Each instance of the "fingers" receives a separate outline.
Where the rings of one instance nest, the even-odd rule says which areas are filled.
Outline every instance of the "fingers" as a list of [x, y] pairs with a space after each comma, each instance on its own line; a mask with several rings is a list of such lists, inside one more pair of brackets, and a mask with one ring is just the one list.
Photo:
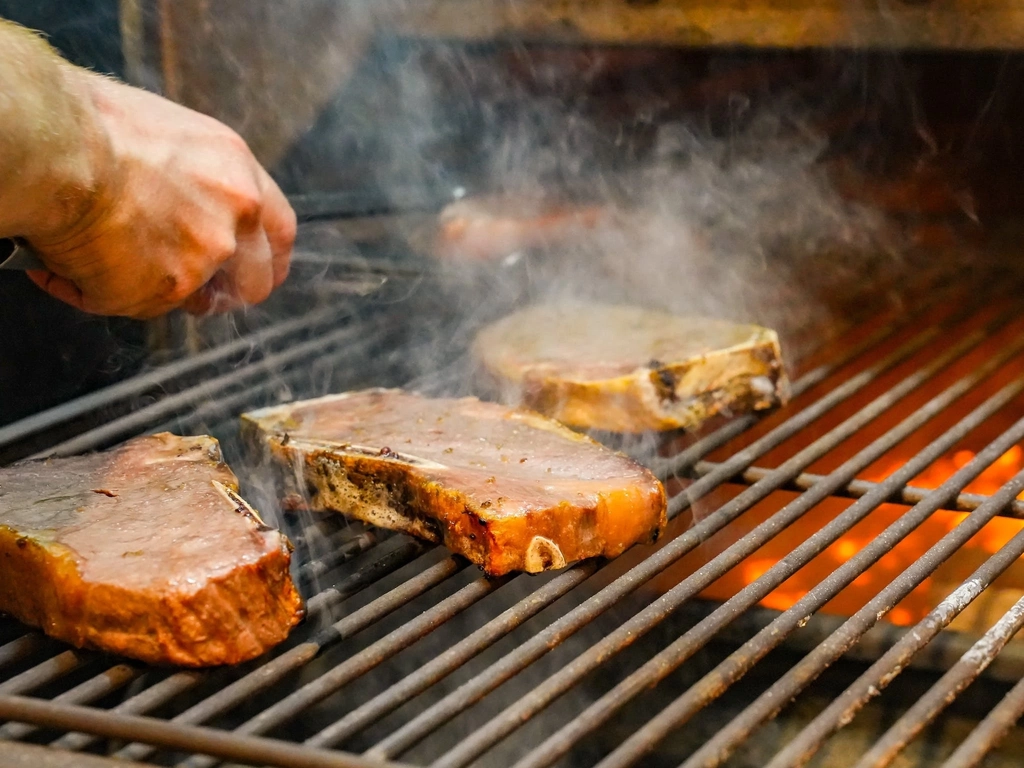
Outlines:
[[274, 286], [271, 248], [267, 234], [261, 225], [254, 229], [238, 233], [236, 251], [233, 257], [223, 264], [221, 268], [227, 283], [226, 288], [230, 298], [242, 303], [253, 305], [261, 302], [268, 297]]
[[30, 280], [45, 292], [57, 299], [70, 305], [80, 310], [85, 310], [85, 302], [81, 290], [71, 281], [46, 270], [27, 270], [26, 274]]
[[272, 252], [273, 288], [279, 286], [286, 278], [289, 270], [291, 255], [297, 229], [296, 214], [276, 183], [262, 167], [258, 166], [257, 171], [259, 182], [263, 195], [262, 223]]
[[246, 304], [256, 304], [264, 300], [272, 290], [284, 282], [287, 276], [297, 227], [295, 213], [278, 186], [262, 167], [257, 166], [258, 181], [262, 195], [262, 206], [259, 217], [239, 220], [236, 253], [222, 265], [221, 269], [210, 282], [195, 293], [182, 305], [182, 309], [193, 314], [202, 315], [227, 311]]

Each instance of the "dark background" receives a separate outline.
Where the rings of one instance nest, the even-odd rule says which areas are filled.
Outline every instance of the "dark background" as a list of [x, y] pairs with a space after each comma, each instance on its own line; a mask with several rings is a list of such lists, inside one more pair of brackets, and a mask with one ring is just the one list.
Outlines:
[[[0, 425], [115, 381], [139, 368], [144, 357], [144, 324], [125, 320], [91, 317], [55, 301], [36, 288], [23, 274], [0, 271]], [[118, 22], [118, 0], [0, 0], [0, 16], [45, 33], [53, 46], [72, 62], [98, 71], [123, 76], [124, 65]]]

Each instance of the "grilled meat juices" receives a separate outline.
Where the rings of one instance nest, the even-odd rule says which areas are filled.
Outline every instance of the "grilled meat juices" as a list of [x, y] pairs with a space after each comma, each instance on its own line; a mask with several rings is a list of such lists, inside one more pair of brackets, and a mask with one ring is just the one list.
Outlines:
[[238, 663], [257, 656], [284, 639], [303, 614], [301, 599], [289, 575], [290, 546], [283, 535], [263, 524], [253, 509], [237, 495], [236, 477], [222, 461], [218, 443], [211, 437], [179, 437], [162, 434], [137, 438], [112, 451], [71, 458], [22, 463], [0, 470], [0, 610], [61, 640], [154, 663], [194, 667]]
[[593, 556], [615, 557], [636, 542], [653, 540], [665, 523], [666, 499], [661, 483], [643, 466], [545, 417], [470, 398], [432, 399], [398, 390], [377, 389], [343, 394], [256, 411], [243, 416], [243, 434], [258, 451], [268, 451], [288, 492], [299, 494], [314, 509], [341, 512], [370, 523], [441, 543], [480, 566], [488, 575], [499, 576], [514, 571], [539, 572]]
[[481, 330], [474, 341], [474, 356], [497, 385], [505, 402], [522, 403], [572, 427], [627, 433], [697, 427], [710, 417], [723, 412], [732, 414], [775, 407], [785, 401], [788, 387], [776, 332], [764, 328], [708, 318], [685, 317], [627, 306], [572, 303], [534, 306], [512, 314]]

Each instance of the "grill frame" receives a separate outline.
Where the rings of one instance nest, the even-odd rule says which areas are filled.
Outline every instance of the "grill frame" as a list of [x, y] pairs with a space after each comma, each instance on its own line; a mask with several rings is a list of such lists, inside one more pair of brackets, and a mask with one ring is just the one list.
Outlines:
[[[762, 421], [755, 417], [738, 417], [681, 450], [650, 461], [661, 477], [690, 479], [692, 484], [671, 496], [670, 517], [676, 517], [723, 484], [741, 482], [747, 490], [680, 533], [539, 633], [431, 706], [362, 755], [327, 748], [408, 702], [611, 564], [589, 561], [565, 570], [467, 636], [428, 665], [351, 710], [310, 745], [258, 735], [291, 718], [403, 650], [511, 581], [477, 578], [232, 731], [204, 725], [463, 571], [466, 564], [430, 545], [365, 529], [347, 532], [327, 556], [308, 560], [297, 570], [301, 584], [314, 584], [336, 567], [361, 557], [367, 561], [308, 602], [315, 618], [385, 578], [422, 561], [414, 575], [300, 643], [283, 650], [170, 720], [144, 714], [199, 685], [209, 673], [176, 672], [109, 711], [87, 704], [137, 678], [132, 663], [117, 663], [53, 701], [24, 695], [100, 658], [90, 652], [63, 650], [17, 676], [0, 682], [0, 719], [69, 732], [52, 741], [55, 764], [74, 765], [75, 753], [96, 743], [89, 735], [132, 742], [118, 751], [116, 764], [148, 759], [157, 748], [196, 753], [181, 764], [196, 768], [217, 762], [204, 756], [276, 766], [401, 766], [400, 755], [647, 583], [771, 493], [785, 488], [802, 494], [787, 506], [806, 512], [825, 498], [871, 499], [862, 506], [896, 501], [914, 509], [925, 505], [968, 512], [976, 521], [995, 513], [1024, 518], [1024, 504], [1013, 499], [1024, 486], [1022, 474], [991, 498], [962, 492], [972, 475], [1000, 457], [1004, 445], [994, 444], [937, 490], [924, 490], [907, 484], [917, 473], [908, 469], [878, 483], [858, 479], [847, 464], [825, 475], [806, 472], [809, 466], [999, 330], [1013, 324], [1020, 311], [1005, 288], [1001, 305], [988, 293], [934, 324], [926, 321], [949, 305], [949, 293], [934, 292], [915, 313], [898, 315], [838, 341], [822, 363], [793, 382], [794, 400], [822, 388], [821, 397], [791, 413], [754, 441], [719, 462], [706, 458]], [[183, 361], [0, 430], [0, 448], [133, 396], [254, 345], [268, 350], [260, 361], [204, 379], [141, 409], [100, 424], [54, 446], [62, 453], [100, 448], [141, 429], [161, 429], [234, 412], [243, 403], [266, 397], [274, 382], [250, 382], [260, 374], [298, 366], [324, 351], [318, 329], [335, 326], [338, 314], [321, 313], [237, 343], [230, 352], [214, 350], [201, 360]], [[980, 310], [995, 316], [882, 395], [775, 468], [757, 467], [757, 460], [861, 392], [960, 325], [977, 317]], [[540, 694], [508, 708], [431, 765], [448, 768], [469, 764], [575, 684], [592, 668], [577, 660]], [[585, 654], [604, 661], [670, 615], [709, 583], [742, 559], [736, 552], [713, 559], [696, 581], [679, 584], [642, 611]], [[879, 438], [872, 444], [880, 456], [1024, 349], [1024, 335], [1018, 343], [950, 387], [945, 400], [913, 413], [899, 440]], [[952, 765], [966, 765], [1006, 733], [1010, 716], [1024, 710], [1024, 688], [1019, 683], [961, 746]], [[653, 728], [679, 724], [677, 711], [662, 712], [599, 764], [604, 766], [633, 764], [652, 746]], [[567, 734], [564, 727], [521, 759], [515, 767], [550, 765], [601, 721], [593, 719]], [[37, 652], [46, 644], [32, 631], [0, 646], [0, 670]], [[963, 420], [963, 435], [1024, 391], [1023, 376]], [[938, 706], [954, 688], [977, 675], [999, 650], [993, 646], [973, 668], [957, 667], [959, 677], [939, 680], [928, 702]], [[345, 346], [363, 332], [362, 325], [329, 330], [334, 366], [361, 353]], [[725, 623], [710, 633], [705, 619], [686, 635], [699, 648], [745, 609], [729, 601], [711, 615], [725, 616]], [[896, 347], [837, 384], [830, 379], [895, 340]], [[309, 330], [313, 337], [279, 352], [272, 344]], [[4, 739], [24, 738], [34, 732], [10, 723], [0, 730]], [[719, 757], [699, 762], [712, 748], [707, 745], [685, 765], [718, 765]], [[630, 697], [605, 694], [613, 715]], [[1024, 438], [1024, 419], [1006, 439], [1010, 445]], [[392, 328], [364, 340], [367, 344], [382, 344]], [[618, 685], [628, 692], [639, 685], [632, 676]], [[918, 716], [905, 724], [918, 728], [924, 720]], [[847, 648], [831, 645], [837, 659]], [[195, 403], [209, 401], [196, 415]]]

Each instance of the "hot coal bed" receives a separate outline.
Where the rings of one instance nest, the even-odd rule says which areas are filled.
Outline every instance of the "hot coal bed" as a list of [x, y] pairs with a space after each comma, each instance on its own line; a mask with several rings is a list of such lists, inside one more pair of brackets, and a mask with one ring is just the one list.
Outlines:
[[[1012, 162], [973, 151], [1007, 124], [1014, 57], [919, 58], [891, 67], [890, 54], [763, 54], [527, 45], [433, 44], [388, 39], [278, 169], [303, 217], [293, 277], [266, 306], [230, 318], [170, 327], [168, 360], [101, 390], [0, 428], [0, 461], [78, 454], [161, 430], [218, 437], [251, 502], [290, 535], [309, 617], [282, 646], [254, 663], [202, 672], [165, 670], [64, 646], [12, 621], [0, 622], [0, 757], [28, 765], [517, 766], [917, 766], [1018, 765], [1024, 658], [1014, 635], [1024, 622], [1024, 503], [1016, 500], [1024, 489], [1024, 306], [1013, 216]], [[368, 386], [404, 386], [443, 396], [469, 394], [478, 388], [467, 350], [478, 327], [528, 302], [567, 296], [625, 301], [759, 322], [779, 329], [793, 382], [791, 403], [770, 415], [721, 417], [694, 434], [597, 437], [649, 464], [669, 490], [671, 525], [658, 543], [549, 574], [489, 579], [440, 547], [345, 520], [280, 511], [260, 468], [248, 465], [238, 440], [238, 414], [264, 405]], [[540, 189], [571, 199], [655, 212], [560, 251], [515, 252], [483, 265], [440, 260], [423, 245], [440, 208], [457, 198], [496, 192], [521, 200]], [[412, 93], [431, 109], [394, 112], [392, 133], [347, 118], [362, 108], [372, 115], [405, 103]], [[894, 72], [913, 79], [866, 106], [859, 92], [893, 83]], [[949, 71], [973, 73], [970, 89], [948, 93]], [[969, 115], [934, 125], [918, 112], [920, 99], [935, 114]]]

